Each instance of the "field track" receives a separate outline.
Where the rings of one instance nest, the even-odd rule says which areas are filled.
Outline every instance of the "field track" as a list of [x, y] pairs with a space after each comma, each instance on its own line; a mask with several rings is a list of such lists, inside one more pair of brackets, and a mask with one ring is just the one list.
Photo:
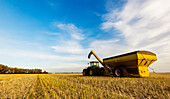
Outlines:
[[24, 98], [33, 99], [98, 99], [125, 98], [153, 98], [168, 99], [170, 96], [170, 74], [158, 74], [154, 73], [148, 78], [120, 78], [101, 76], [83, 76], [80, 74], [1, 74], [0, 77], [0, 95], [1, 99], [11, 98], [14, 99], [18, 98], [19, 99], [26, 99]]

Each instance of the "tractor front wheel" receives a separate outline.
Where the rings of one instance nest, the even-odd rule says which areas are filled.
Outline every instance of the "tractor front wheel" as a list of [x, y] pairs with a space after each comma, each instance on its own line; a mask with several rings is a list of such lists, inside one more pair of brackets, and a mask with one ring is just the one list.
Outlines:
[[87, 69], [83, 69], [83, 76], [87, 76]]

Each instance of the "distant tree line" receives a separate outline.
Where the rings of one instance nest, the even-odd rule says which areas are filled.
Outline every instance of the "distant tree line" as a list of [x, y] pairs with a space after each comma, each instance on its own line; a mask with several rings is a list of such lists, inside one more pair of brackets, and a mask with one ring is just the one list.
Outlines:
[[42, 73], [42, 69], [27, 69], [17, 68], [13, 68], [0, 64], [0, 74], [45, 74], [49, 73], [45, 71], [43, 72]]

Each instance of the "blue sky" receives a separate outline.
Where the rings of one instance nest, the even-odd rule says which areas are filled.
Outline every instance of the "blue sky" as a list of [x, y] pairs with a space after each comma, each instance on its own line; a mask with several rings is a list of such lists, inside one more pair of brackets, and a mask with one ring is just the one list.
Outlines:
[[129, 0], [35, 0], [0, 0], [0, 47], [1, 45], [0, 54], [0, 63], [11, 67], [28, 68], [40, 68], [49, 72], [76, 71], [81, 71], [86, 66], [88, 61], [87, 56], [90, 50], [94, 50], [101, 58], [120, 54], [136, 50], [148, 50], [157, 54], [159, 61], [150, 66], [156, 70], [154, 71], [163, 72], [170, 71], [168, 63], [170, 53], [169, 49], [170, 35], [169, 25], [170, 21], [170, 9], [168, 5], [169, 1], [167, 0], [163, 1], [155, 0], [146, 1], [140, 0], [135, 1]]

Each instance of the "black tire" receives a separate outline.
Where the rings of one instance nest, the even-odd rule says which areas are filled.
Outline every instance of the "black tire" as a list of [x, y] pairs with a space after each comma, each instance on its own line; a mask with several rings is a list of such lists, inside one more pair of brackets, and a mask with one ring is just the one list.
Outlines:
[[88, 75], [91, 76], [96, 76], [97, 74], [97, 68], [88, 68]]
[[123, 67], [115, 67], [117, 68], [113, 69], [113, 71], [112, 71], [114, 76], [117, 77], [127, 77], [128, 75], [128, 74], [127, 70]]
[[101, 69], [99, 68], [93, 68], [93, 76], [100, 76], [101, 74]]
[[87, 76], [87, 69], [83, 69], [83, 76]]
[[95, 74], [96, 76], [100, 76], [101, 74], [101, 69], [100, 68], [96, 68], [95, 70]]
[[93, 76], [97, 76], [101, 73], [100, 72], [99, 68], [93, 68]]
[[89, 76], [94, 76], [95, 74], [94, 70], [93, 69], [89, 69]]
[[88, 67], [86, 71], [88, 77], [89, 76], [90, 76], [89, 70], [90, 72], [91, 68], [92, 67]]
[[100, 75], [103, 76], [105, 71], [105, 70], [102, 66], [100, 69]]
[[121, 67], [123, 75], [121, 76], [124, 77], [128, 77], [129, 75], [129, 74], [126, 68], [122, 67]]

